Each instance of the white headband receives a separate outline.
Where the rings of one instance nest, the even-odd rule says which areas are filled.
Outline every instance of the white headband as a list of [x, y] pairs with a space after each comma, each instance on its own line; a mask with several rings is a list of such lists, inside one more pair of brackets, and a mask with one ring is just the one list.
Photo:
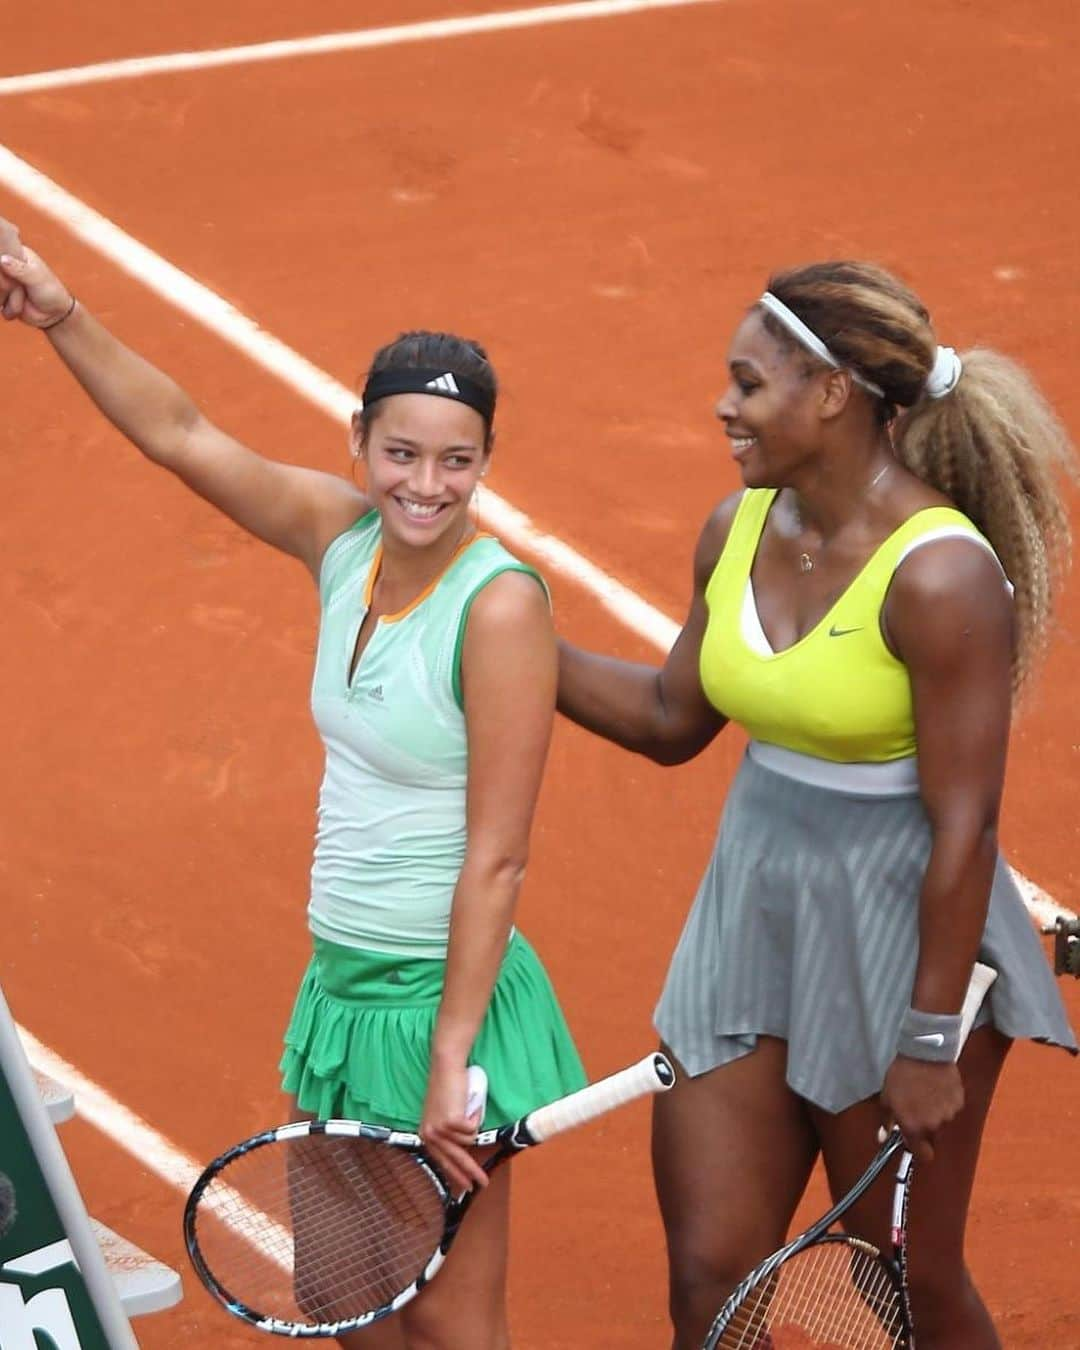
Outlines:
[[[886, 397], [882, 389], [839, 361], [820, 338], [783, 302], [771, 292], [765, 292], [758, 302], [771, 313], [807, 348], [827, 364], [836, 369], [848, 369], [853, 381], [879, 397]], [[939, 346], [936, 351], [935, 361], [924, 387], [925, 395], [936, 400], [955, 389], [963, 369], [963, 362], [953, 347]]]
[[938, 346], [934, 364], [925, 384], [925, 392], [928, 397], [935, 399], [943, 397], [955, 388], [963, 369], [961, 358], [952, 347]]
[[885, 398], [884, 391], [877, 385], [863, 377], [837, 359], [819, 337], [783, 302], [771, 292], [766, 291], [758, 302], [777, 318], [790, 333], [805, 347], [834, 369], [846, 369], [855, 383], [880, 398]]

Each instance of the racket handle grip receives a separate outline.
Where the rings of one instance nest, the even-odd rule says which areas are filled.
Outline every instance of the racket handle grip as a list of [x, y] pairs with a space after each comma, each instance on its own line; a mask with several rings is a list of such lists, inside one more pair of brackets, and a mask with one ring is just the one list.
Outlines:
[[480, 1065], [472, 1065], [467, 1068], [466, 1079], [466, 1096], [465, 1113], [468, 1118], [479, 1115], [482, 1120], [486, 1107], [488, 1090], [488, 1079], [485, 1071]]
[[566, 1130], [587, 1122], [640, 1097], [667, 1090], [675, 1084], [675, 1073], [668, 1059], [658, 1051], [643, 1058], [640, 1062], [588, 1086], [573, 1094], [534, 1111], [524, 1120], [528, 1133], [538, 1143]]
[[984, 1001], [987, 993], [997, 977], [997, 973], [993, 968], [976, 961], [965, 997], [961, 1012], [958, 1054], [962, 1050]]

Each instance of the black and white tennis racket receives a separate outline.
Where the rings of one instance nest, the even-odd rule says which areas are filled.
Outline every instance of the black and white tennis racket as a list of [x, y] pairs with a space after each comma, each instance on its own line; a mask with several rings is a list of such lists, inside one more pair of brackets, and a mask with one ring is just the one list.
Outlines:
[[[191, 1191], [184, 1212], [184, 1232], [190, 1258], [200, 1279], [229, 1312], [260, 1329], [293, 1337], [332, 1337], [370, 1324], [407, 1304], [437, 1273], [472, 1201], [473, 1191], [455, 1197], [417, 1135], [352, 1121], [291, 1123], [255, 1136], [229, 1149], [206, 1168]], [[655, 1052], [632, 1066], [535, 1111], [514, 1123], [478, 1134], [475, 1145], [494, 1149], [481, 1164], [488, 1173], [507, 1159], [562, 1132], [645, 1095], [670, 1089], [676, 1076], [665, 1056]]]
[[[865, 1172], [845, 1196], [816, 1223], [766, 1259], [734, 1289], [710, 1328], [702, 1350], [913, 1350], [915, 1342], [906, 1282], [908, 1196], [914, 1167], [899, 1130], [894, 1128]], [[891, 1256], [886, 1256], [872, 1244], [835, 1227], [899, 1154], [892, 1205]], [[963, 1007], [960, 1040], [962, 1046], [997, 972], [980, 963], [975, 966]]]

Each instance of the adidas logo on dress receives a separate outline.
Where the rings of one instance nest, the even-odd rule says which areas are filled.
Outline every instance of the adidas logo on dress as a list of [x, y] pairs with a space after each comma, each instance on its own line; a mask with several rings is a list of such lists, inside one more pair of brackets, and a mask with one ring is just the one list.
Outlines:
[[384, 702], [383, 689], [381, 684], [370, 688], [368, 692], [370, 698], [379, 702]]
[[448, 372], [426, 383], [425, 388], [459, 397], [460, 390], [452, 373]]

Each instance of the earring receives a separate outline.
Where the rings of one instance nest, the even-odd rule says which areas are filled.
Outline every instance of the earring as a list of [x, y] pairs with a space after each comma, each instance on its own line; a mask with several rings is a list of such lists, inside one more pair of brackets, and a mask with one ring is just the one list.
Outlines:
[[355, 485], [364, 490], [364, 486], [360, 481], [358, 474], [359, 467], [363, 459], [363, 455], [361, 449], [354, 444], [350, 445], [350, 476]]

